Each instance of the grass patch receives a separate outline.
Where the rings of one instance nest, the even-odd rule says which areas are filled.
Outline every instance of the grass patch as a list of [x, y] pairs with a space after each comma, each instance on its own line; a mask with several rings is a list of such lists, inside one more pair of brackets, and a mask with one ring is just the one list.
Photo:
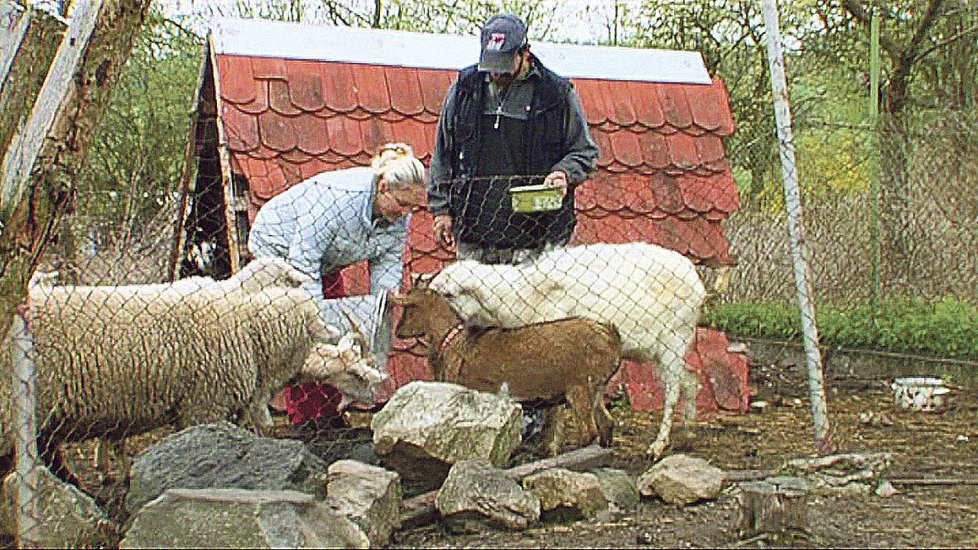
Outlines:
[[[877, 309], [868, 304], [823, 304], [816, 307], [816, 320], [821, 343], [832, 346], [875, 349], [978, 361], [978, 309], [974, 304], [949, 297], [938, 301], [927, 301], [916, 298], [898, 298], [884, 301]], [[707, 307], [704, 313], [704, 324], [738, 336], [793, 340], [801, 339], [801, 317], [797, 306], [777, 303], [737, 303], [733, 304], [715, 304]]]

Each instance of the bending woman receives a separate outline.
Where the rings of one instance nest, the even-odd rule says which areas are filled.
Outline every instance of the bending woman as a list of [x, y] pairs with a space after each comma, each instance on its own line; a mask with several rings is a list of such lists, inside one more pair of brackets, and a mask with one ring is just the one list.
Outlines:
[[[292, 266], [313, 278], [303, 286], [317, 302], [327, 322], [335, 323], [325, 299], [346, 296], [339, 273], [343, 268], [365, 260], [369, 263], [371, 293], [400, 288], [402, 276], [402, 251], [406, 240], [409, 214], [423, 203], [425, 192], [425, 168], [407, 144], [398, 143], [384, 145], [369, 166], [321, 173], [295, 185], [267, 202], [258, 212], [249, 234], [248, 247], [254, 257], [276, 256], [286, 259]], [[333, 392], [321, 385], [286, 388], [283, 396], [291, 420], [297, 424], [332, 412]]]

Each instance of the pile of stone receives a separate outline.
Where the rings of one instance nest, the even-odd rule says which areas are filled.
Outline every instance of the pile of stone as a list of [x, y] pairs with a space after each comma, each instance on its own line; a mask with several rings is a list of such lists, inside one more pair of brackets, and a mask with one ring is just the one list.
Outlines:
[[[596, 467], [584, 460], [562, 468], [559, 457], [506, 470], [512, 455], [521, 442], [522, 410], [509, 396], [483, 393], [444, 383], [414, 382], [400, 389], [372, 420], [373, 445], [381, 467], [347, 459], [327, 464], [299, 441], [260, 437], [227, 423], [192, 427], [175, 434], [144, 451], [133, 463], [125, 506], [129, 518], [124, 525], [115, 525], [86, 494], [43, 473], [38, 508], [42, 522], [35, 540], [44, 547], [119, 546], [123, 548], [162, 547], [383, 547], [411, 514], [411, 503], [403, 500], [402, 480], [427, 490], [429, 513], [456, 531], [487, 525], [520, 530], [538, 522], [593, 518], [605, 520], [636, 508], [641, 495], [655, 496], [678, 506], [718, 496], [726, 475], [702, 460], [676, 455], [657, 463], [636, 481], [624, 471]], [[14, 533], [12, 479], [7, 478], [0, 522], [8, 533]], [[594, 447], [591, 456], [608, 458], [611, 452]]]

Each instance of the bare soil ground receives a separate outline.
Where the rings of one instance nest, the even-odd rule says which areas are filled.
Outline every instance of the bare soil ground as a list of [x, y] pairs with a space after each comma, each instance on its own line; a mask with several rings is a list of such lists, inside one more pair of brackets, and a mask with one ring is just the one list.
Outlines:
[[[897, 484], [898, 494], [889, 498], [809, 497], [810, 536], [795, 541], [742, 540], [736, 535], [737, 509], [733, 487], [727, 489], [718, 500], [682, 508], [645, 498], [639, 508], [610, 522], [584, 521], [562, 524], [542, 524], [525, 532], [487, 531], [457, 536], [436, 525], [398, 533], [392, 546], [444, 548], [547, 547], [768, 547], [773, 546], [836, 547], [978, 547], [978, 388], [956, 388], [942, 414], [904, 412], [893, 407], [889, 380], [865, 380], [848, 377], [827, 380], [830, 420], [838, 452], [892, 452], [894, 461], [887, 477], [896, 480], [913, 478], [970, 480], [972, 484], [953, 483], [942, 485]], [[763, 413], [706, 419], [688, 433], [680, 434], [672, 452], [682, 452], [707, 459], [716, 466], [730, 470], [777, 469], [788, 459], [814, 455], [813, 432], [804, 372], [797, 367], [751, 366], [753, 400], [771, 403]], [[658, 425], [658, 418], [621, 407], [613, 411], [618, 423], [614, 444], [617, 466], [638, 474], [652, 464], [644, 455]]]
[[[459, 548], [532, 547], [738, 547], [755, 548], [775, 546], [839, 547], [978, 547], [978, 388], [955, 388], [943, 413], [912, 413], [893, 408], [890, 381], [830, 376], [827, 381], [829, 410], [834, 442], [839, 452], [892, 452], [894, 461], [888, 475], [889, 479], [967, 480], [971, 482], [930, 485], [895, 483], [899, 493], [889, 498], [809, 497], [810, 536], [795, 541], [740, 540], [736, 532], [737, 511], [734, 487], [728, 488], [718, 500], [680, 508], [652, 499], [644, 499], [638, 508], [610, 521], [582, 521], [559, 524], [540, 524], [522, 533], [487, 529], [479, 533], [452, 534], [438, 524], [396, 533], [391, 547]], [[751, 365], [752, 400], [769, 402], [764, 412], [704, 419], [688, 431], [676, 430], [672, 452], [681, 452], [704, 458], [727, 470], [776, 469], [789, 459], [814, 455], [813, 434], [805, 374], [801, 367]], [[652, 464], [645, 454], [660, 421], [656, 415], [631, 412], [624, 403], [612, 409], [617, 422], [614, 465], [638, 475]], [[327, 461], [349, 457], [372, 462], [369, 430], [332, 426], [290, 428], [282, 421], [277, 436], [303, 439]], [[91, 465], [93, 442], [69, 446], [68, 459], [82, 479], [84, 488], [118, 518], [125, 487], [101, 484]], [[129, 439], [127, 450], [133, 455], [170, 432], [164, 430]]]

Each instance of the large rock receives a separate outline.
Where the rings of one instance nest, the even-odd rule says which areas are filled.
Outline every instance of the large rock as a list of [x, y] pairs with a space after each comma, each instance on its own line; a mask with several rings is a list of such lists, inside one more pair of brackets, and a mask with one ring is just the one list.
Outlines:
[[231, 488], [257, 490], [294, 490], [326, 497], [326, 464], [321, 459], [310, 453], [301, 441], [258, 437], [251, 432], [226, 423], [189, 427], [150, 447], [135, 460], [132, 469], [129, 492], [126, 497], [126, 507], [130, 514], [171, 488], [201, 489], [210, 488]]
[[132, 524], [120, 546], [128, 548], [369, 548], [369, 541], [362, 531], [349, 519], [335, 514], [308, 494], [291, 491], [255, 491], [232, 489], [169, 489], [161, 496], [140, 509], [133, 518]]
[[515, 530], [525, 529], [530, 523], [540, 520], [540, 501], [536, 496], [523, 490], [516, 481], [506, 476], [503, 471], [493, 467], [486, 459], [460, 461], [452, 467], [443, 485], [436, 495], [435, 504], [437, 510], [446, 520], [450, 527], [458, 530], [471, 520], [483, 521]]
[[[28, 535], [42, 548], [94, 548], [114, 546], [118, 541], [118, 528], [92, 498], [72, 485], [63, 482], [44, 467], [38, 467], [34, 470], [37, 480], [37, 487], [34, 502], [37, 529]], [[3, 536], [13, 537], [17, 535], [17, 520], [18, 512], [17, 501], [19, 478], [15, 472], [7, 476], [2, 485], [2, 510], [0, 514], [0, 524]]]
[[365, 464], [352, 460], [340, 460], [330, 465], [328, 471], [327, 497], [324, 504], [338, 514], [350, 519], [360, 527], [370, 542], [371, 547], [383, 547], [388, 543], [391, 533], [400, 527], [402, 492], [399, 475], [381, 468]]
[[541, 517], [545, 520], [555, 520], [562, 521], [593, 517], [608, 508], [608, 501], [597, 476], [592, 473], [581, 473], [562, 468], [552, 468], [527, 476], [522, 483], [524, 488], [539, 498], [541, 507]]
[[461, 460], [485, 459], [497, 467], [505, 467], [514, 449], [519, 445], [522, 419], [521, 407], [508, 397], [475, 391], [453, 384], [429, 382], [411, 382], [397, 391], [381, 411], [374, 415], [371, 424], [375, 449], [386, 464], [400, 473], [407, 481], [436, 480], [435, 487], [443, 479], [451, 466]]
[[682, 506], [702, 500], [716, 499], [726, 482], [726, 473], [702, 459], [681, 454], [668, 456], [654, 465], [641, 475], [638, 481], [639, 490], [642, 495], [649, 496], [657, 495], [666, 502]]
[[600, 485], [610, 505], [615, 508], [617, 512], [626, 512], [635, 508], [640, 503], [640, 495], [635, 480], [626, 472], [622, 470], [609, 468], [599, 468], [591, 471], [598, 479]]

